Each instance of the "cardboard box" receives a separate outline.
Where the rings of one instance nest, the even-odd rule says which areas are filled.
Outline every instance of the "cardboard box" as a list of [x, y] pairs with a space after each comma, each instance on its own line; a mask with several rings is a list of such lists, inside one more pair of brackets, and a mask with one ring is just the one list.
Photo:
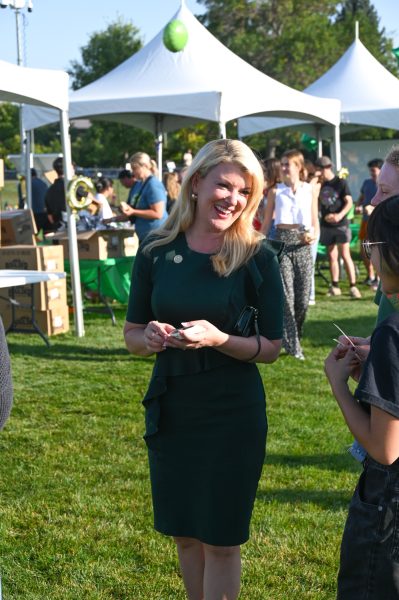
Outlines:
[[63, 247], [51, 245], [45, 246], [30, 246], [19, 245], [15, 246], [0, 247], [0, 269], [33, 270], [60, 272], [64, 272], [64, 260]]
[[[36, 310], [53, 310], [57, 309], [62, 305], [67, 305], [67, 285], [66, 278], [53, 281], [36, 283], [32, 285], [15, 286], [12, 288], [4, 288], [0, 290], [0, 295], [4, 297], [9, 297], [14, 299], [21, 304], [31, 306], [33, 301]], [[32, 289], [33, 291], [33, 300], [32, 297]]]
[[4, 211], [0, 212], [0, 222], [1, 226], [0, 245], [2, 246], [19, 245], [35, 245], [36, 243], [35, 235], [37, 232], [32, 210], [12, 210], [10, 211]]
[[[65, 333], [69, 331], [69, 310], [67, 305], [60, 305], [57, 309], [44, 311], [35, 311], [36, 322], [42, 331], [48, 336], [56, 335], [61, 333]], [[32, 324], [32, 314], [30, 309], [22, 309], [16, 308], [14, 326], [20, 328], [34, 331]], [[3, 302], [1, 304], [1, 314], [5, 330], [10, 326], [12, 317], [11, 307]]]
[[[104, 260], [108, 258], [117, 258], [127, 256], [136, 256], [138, 245], [138, 239], [132, 229], [114, 229], [112, 230], [94, 230], [77, 233], [78, 251], [79, 259], [85, 259]], [[54, 244], [60, 244], [64, 249], [65, 257], [69, 259], [69, 248], [67, 234], [64, 233], [60, 234], [55, 234], [52, 238]]]

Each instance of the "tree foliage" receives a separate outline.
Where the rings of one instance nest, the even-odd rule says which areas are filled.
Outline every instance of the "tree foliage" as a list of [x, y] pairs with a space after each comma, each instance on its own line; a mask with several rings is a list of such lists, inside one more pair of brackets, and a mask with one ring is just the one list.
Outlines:
[[101, 32], [95, 32], [91, 35], [87, 44], [80, 48], [82, 58], [81, 62], [77, 61], [71, 61], [71, 67], [68, 72], [72, 78], [72, 86], [75, 90], [87, 85], [107, 73], [127, 59], [139, 50], [142, 46], [142, 41], [139, 35], [139, 30], [130, 22], [124, 22], [120, 16], [115, 22], [109, 24], [105, 30]]
[[0, 157], [6, 160], [6, 166], [11, 167], [11, 165], [6, 158], [8, 154], [20, 153], [19, 115], [19, 110], [18, 106], [8, 103], [0, 103]]
[[266, 74], [286, 84], [298, 89], [303, 89], [318, 78], [334, 64], [353, 41], [355, 34], [355, 21], [359, 21], [360, 25], [361, 38], [366, 47], [386, 66], [395, 72], [395, 61], [391, 54], [392, 42], [386, 38], [384, 28], [380, 29], [378, 15], [370, 0], [348, 0], [341, 2], [330, 0], [198, 0], [208, 10], [200, 18], [204, 25], [225, 45], [242, 58]]
[[[71, 129], [73, 159], [81, 167], [92, 166], [107, 167], [114, 166], [124, 166], [129, 155], [137, 150], [152, 153], [154, 145], [153, 137], [149, 132], [133, 127], [105, 121], [94, 121], [89, 129]], [[130, 22], [124, 22], [120, 17], [114, 22], [109, 24], [103, 32], [95, 32], [91, 35], [87, 44], [81, 48], [81, 62], [73, 61], [69, 72], [72, 78], [73, 89], [78, 89], [91, 83], [109, 72], [138, 51], [142, 46], [142, 41], [139, 35], [139, 30]]]
[[[339, 2], [335, 0], [198, 0], [206, 9], [206, 13], [199, 17], [205, 26], [225, 45], [242, 58], [266, 74], [291, 87], [302, 90], [323, 75], [342, 55], [355, 39], [355, 22], [359, 21], [360, 39], [370, 52], [386, 67], [397, 75], [398, 69], [392, 53], [392, 41], [386, 37], [384, 28], [380, 27], [378, 15], [370, 0], [346, 0]], [[268, 153], [268, 147], [285, 146], [292, 135], [280, 131], [250, 137], [249, 142], [263, 154]]]

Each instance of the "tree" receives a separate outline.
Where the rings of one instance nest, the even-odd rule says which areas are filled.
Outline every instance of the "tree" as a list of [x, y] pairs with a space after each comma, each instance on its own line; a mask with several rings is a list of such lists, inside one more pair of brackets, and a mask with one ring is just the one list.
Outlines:
[[[384, 28], [380, 29], [378, 15], [370, 0], [347, 0], [339, 2], [335, 0], [198, 0], [208, 11], [198, 18], [221, 42], [252, 65], [273, 78], [294, 88], [302, 90], [324, 74], [342, 55], [354, 40], [355, 32], [355, 21], [359, 21], [361, 40], [377, 59], [396, 75], [398, 71], [392, 52], [392, 42], [386, 37]], [[280, 130], [248, 138], [249, 143], [263, 154], [268, 154], [269, 148], [284, 147], [300, 140], [291, 138], [293, 134]], [[256, 93], [256, 89], [249, 92]]]
[[9, 168], [11, 166], [6, 158], [8, 154], [15, 154], [20, 152], [19, 114], [19, 108], [15, 105], [8, 103], [0, 103], [0, 158], [6, 159], [6, 164]]
[[[97, 166], [101, 167], [124, 166], [127, 159], [134, 151], [140, 150], [152, 153], [154, 145], [153, 136], [148, 132], [137, 128], [116, 123], [95, 121], [88, 130], [71, 129], [73, 159], [80, 166]], [[72, 86], [74, 90], [89, 84], [109, 72], [131, 56], [142, 47], [142, 42], [139, 36], [139, 30], [130, 22], [126, 23], [119, 17], [116, 22], [112, 23], [102, 32], [94, 32], [90, 37], [87, 45], [81, 48], [82, 62], [72, 61], [69, 72], [72, 78]]]
[[341, 46], [349, 46], [352, 42], [354, 37], [355, 23], [358, 22], [359, 26], [359, 37], [367, 48], [375, 57], [379, 62], [396, 75], [399, 74], [398, 64], [392, 52], [393, 45], [391, 40], [385, 36], [385, 28], [380, 28], [380, 20], [377, 12], [375, 8], [369, 0], [346, 0], [340, 3], [338, 13], [335, 21], [335, 25]]
[[72, 86], [75, 90], [87, 85], [107, 73], [127, 59], [139, 50], [142, 46], [142, 41], [139, 35], [139, 30], [130, 22], [124, 23], [120, 16], [116, 22], [109, 24], [105, 31], [101, 32], [95, 32], [90, 36], [88, 44], [80, 48], [83, 62], [71, 61], [71, 69], [68, 71], [72, 78]]

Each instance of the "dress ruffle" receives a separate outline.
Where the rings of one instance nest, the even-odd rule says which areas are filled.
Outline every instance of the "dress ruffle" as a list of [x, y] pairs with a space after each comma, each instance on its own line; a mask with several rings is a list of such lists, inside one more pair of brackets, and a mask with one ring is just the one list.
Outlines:
[[159, 424], [160, 414], [160, 397], [166, 393], [167, 389], [167, 381], [165, 376], [152, 376], [147, 392], [142, 402], [145, 408], [145, 433], [143, 437], [146, 440], [157, 433]]

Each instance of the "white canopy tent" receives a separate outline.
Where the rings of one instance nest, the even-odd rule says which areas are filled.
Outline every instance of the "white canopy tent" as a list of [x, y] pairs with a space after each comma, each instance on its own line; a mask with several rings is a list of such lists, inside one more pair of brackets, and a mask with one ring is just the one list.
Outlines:
[[[68, 128], [68, 74], [62, 71], [35, 69], [19, 66], [0, 60], [0, 100], [3, 101], [34, 105], [40, 107], [50, 107], [57, 109], [60, 122], [65, 171], [65, 190], [72, 175], [72, 168], [70, 142]], [[75, 334], [80, 337], [84, 335], [83, 313], [81, 291], [76, 232], [76, 222], [68, 207], [68, 231], [72, 281], [75, 312]], [[30, 168], [26, 174], [30, 177]], [[31, 179], [27, 177], [27, 186]]]
[[[311, 96], [290, 88], [278, 82], [252, 67], [220, 43], [194, 16], [182, 1], [181, 7], [173, 17], [183, 22], [188, 30], [188, 43], [181, 52], [172, 53], [163, 45], [163, 29], [142, 49], [100, 79], [70, 94], [70, 118], [104, 119], [133, 125], [152, 131], [156, 137], [158, 148], [158, 164], [161, 168], [162, 133], [203, 121], [218, 122], [222, 138], [226, 136], [226, 123], [243, 115], [266, 114], [282, 117], [310, 119], [321, 124], [333, 124], [339, 137], [340, 101]], [[25, 128], [31, 129], [54, 120], [50, 112], [39, 109], [31, 109], [25, 120]]]
[[[345, 129], [354, 128], [358, 126], [372, 126], [399, 129], [399, 80], [377, 61], [374, 57], [361, 42], [356, 31], [356, 38], [354, 42], [336, 63], [321, 77], [303, 91], [318, 97], [332, 97], [339, 98], [342, 104], [341, 123]], [[239, 120], [239, 136], [243, 137], [256, 133], [282, 127], [295, 127], [314, 135], [321, 136], [327, 132], [325, 126], [313, 126], [314, 120], [305, 122], [294, 119], [269, 119], [265, 117], [246, 117]]]

